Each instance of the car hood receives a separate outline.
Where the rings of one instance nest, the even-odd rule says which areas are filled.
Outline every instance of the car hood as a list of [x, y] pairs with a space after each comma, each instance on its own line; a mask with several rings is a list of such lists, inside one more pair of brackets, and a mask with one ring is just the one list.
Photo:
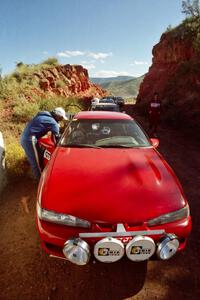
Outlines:
[[64, 148], [58, 147], [56, 152], [46, 171], [47, 175], [45, 184], [43, 190], [42, 207], [51, 210], [68, 214], [94, 222], [110, 222], [114, 223], [125, 222], [142, 222], [162, 214], [182, 208], [185, 204], [182, 190], [178, 181], [171, 169], [158, 152], [153, 148], [132, 148], [127, 149], [105, 148], [98, 149], [86, 148]]

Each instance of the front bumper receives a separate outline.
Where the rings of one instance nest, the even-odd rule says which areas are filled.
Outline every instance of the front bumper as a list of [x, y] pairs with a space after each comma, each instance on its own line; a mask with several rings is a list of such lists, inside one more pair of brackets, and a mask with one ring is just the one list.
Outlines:
[[[132, 240], [134, 236], [148, 236], [151, 240], [152, 238], [157, 248], [160, 241], [166, 234], [170, 233], [174, 234], [177, 238], [179, 243], [177, 251], [181, 251], [185, 248], [187, 240], [191, 230], [191, 217], [189, 216], [188, 218], [171, 223], [166, 224], [159, 226], [149, 227], [145, 225], [135, 226], [129, 227], [122, 224], [120, 226], [122, 227], [116, 227], [116, 231], [113, 231], [112, 228], [104, 227], [99, 228], [99, 225], [94, 224], [91, 230], [89, 229], [77, 228], [65, 226], [58, 225], [40, 220], [37, 217], [37, 224], [39, 233], [41, 240], [42, 245], [46, 252], [52, 256], [60, 257], [61, 258], [65, 258], [63, 251], [64, 245], [66, 241], [72, 238], [80, 238], [84, 241], [87, 242], [90, 247], [92, 253], [94, 253], [94, 248], [97, 242], [98, 242], [104, 238], [109, 237], [115, 238], [122, 242], [125, 246]], [[126, 227], [126, 230], [122, 229]]]

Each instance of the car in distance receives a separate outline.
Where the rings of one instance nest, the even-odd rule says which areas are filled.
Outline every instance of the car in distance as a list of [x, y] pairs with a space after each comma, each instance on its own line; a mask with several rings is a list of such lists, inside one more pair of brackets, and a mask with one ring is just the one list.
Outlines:
[[101, 98], [103, 99], [99, 99], [99, 101], [95, 103], [92, 103], [91, 110], [94, 111], [114, 111], [118, 112], [120, 111], [119, 106], [119, 105], [115, 103], [113, 99], [107, 98]]
[[114, 101], [114, 103], [118, 104], [119, 105], [124, 105], [125, 104], [125, 100], [123, 98], [119, 96], [107, 96], [109, 97], [104, 97], [101, 99], [110, 99]]
[[125, 101], [122, 97], [118, 96], [107, 96], [109, 97], [104, 97], [101, 99], [106, 100], [108, 99], [111, 100], [116, 104], [119, 106], [119, 110], [121, 113], [124, 109]]
[[126, 114], [115, 112], [90, 111], [78, 113], [68, 125], [55, 150], [53, 145], [49, 142], [49, 160], [42, 174], [38, 188], [37, 205], [37, 226], [43, 247], [51, 256], [64, 258], [79, 266], [87, 264], [92, 256], [101, 262], [109, 263], [117, 261], [125, 256], [132, 261], [143, 261], [155, 257], [162, 260], [170, 259], [175, 253], [184, 249], [191, 230], [191, 220], [189, 206], [181, 186], [175, 174], [156, 148], [159, 140], [149, 138], [133, 118]]

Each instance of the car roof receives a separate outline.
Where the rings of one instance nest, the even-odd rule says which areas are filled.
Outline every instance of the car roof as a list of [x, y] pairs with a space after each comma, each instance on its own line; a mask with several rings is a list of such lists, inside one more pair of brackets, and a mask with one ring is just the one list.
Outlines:
[[109, 111], [82, 111], [77, 114], [76, 114], [74, 118], [77, 119], [111, 119], [128, 120], [132, 120], [134, 119], [130, 116], [124, 113]]
[[105, 103], [109, 103], [114, 104], [114, 100], [110, 98], [103, 98], [99, 100], [99, 103], [103, 103], [101, 104]]

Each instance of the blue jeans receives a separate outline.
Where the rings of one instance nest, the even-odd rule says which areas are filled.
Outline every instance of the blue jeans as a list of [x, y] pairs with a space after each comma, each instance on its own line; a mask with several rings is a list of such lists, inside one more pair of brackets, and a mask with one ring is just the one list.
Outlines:
[[21, 140], [21, 144], [25, 152], [32, 169], [33, 172], [36, 179], [39, 179], [41, 175], [42, 170], [41, 169], [41, 163], [40, 165], [41, 157], [41, 151], [38, 145], [37, 138], [34, 136], [29, 137], [31, 138], [25, 139], [22, 135]]

